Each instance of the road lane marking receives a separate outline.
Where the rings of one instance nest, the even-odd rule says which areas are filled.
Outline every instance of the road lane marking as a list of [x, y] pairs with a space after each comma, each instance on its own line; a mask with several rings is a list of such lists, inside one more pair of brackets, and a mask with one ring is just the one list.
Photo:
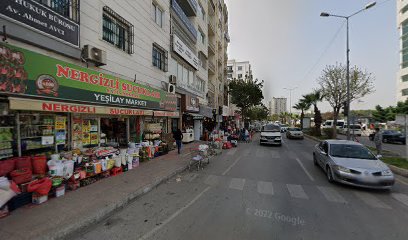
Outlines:
[[229, 188], [238, 190], [242, 191], [244, 187], [245, 183], [245, 179], [236, 178], [232, 178], [230, 182]]
[[148, 239], [151, 237], [158, 231], [170, 222], [179, 215], [185, 210], [195, 203], [198, 199], [206, 193], [211, 187], [207, 187], [201, 192], [193, 199], [186, 205], [181, 208], [173, 214], [167, 219], [147, 233], [140, 238], [138, 239], [143, 240]]
[[206, 184], [212, 186], [214, 186], [218, 184], [220, 177], [213, 175], [209, 175], [204, 182]]
[[395, 177], [396, 181], [400, 182], [400, 183], [408, 186], [408, 182], [404, 181], [403, 180], [398, 178], [399, 177]]
[[404, 194], [400, 193], [393, 193], [391, 194], [394, 199], [407, 206], [408, 208], [408, 196]]
[[239, 157], [225, 170], [222, 174], [223, 176], [227, 174], [232, 168], [233, 167], [235, 166], [237, 162], [241, 159], [242, 155], [239, 156], [241, 157]]
[[383, 202], [373, 195], [369, 193], [365, 192], [354, 192], [356, 196], [364, 202], [371, 207], [378, 208], [391, 209], [391, 207]]
[[227, 154], [228, 155], [235, 155], [236, 151], [237, 153], [237, 148], [235, 148], [233, 149], [228, 151]]
[[302, 163], [299, 158], [296, 158], [296, 160], [304, 171], [311, 181], [314, 181], [314, 178], [312, 176], [307, 170]]
[[347, 203], [347, 202], [337, 191], [330, 187], [326, 187], [318, 186], [317, 187], [319, 190], [324, 196], [328, 201], [332, 202], [343, 203]]
[[309, 199], [302, 187], [301, 185], [290, 184], [286, 184], [288, 190], [291, 196], [291, 197], [296, 198], [305, 199]]
[[260, 181], [258, 182], [257, 183], [257, 189], [258, 193], [263, 194], [269, 195], [273, 195], [274, 193], [273, 186], [272, 182], [266, 182]]

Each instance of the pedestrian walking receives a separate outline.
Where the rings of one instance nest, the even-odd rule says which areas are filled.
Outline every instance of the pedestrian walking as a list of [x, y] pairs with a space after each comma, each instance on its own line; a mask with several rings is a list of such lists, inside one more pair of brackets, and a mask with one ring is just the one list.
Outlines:
[[376, 133], [375, 134], [374, 138], [374, 142], [376, 146], [377, 154], [380, 155], [381, 155], [382, 151], [382, 142], [383, 138], [382, 133], [381, 133], [379, 128], [375, 128]]
[[245, 128], [245, 132], [244, 130], [245, 136], [245, 142], [248, 143], [249, 141], [249, 133], [248, 129]]
[[181, 152], [181, 147], [182, 143], [183, 135], [180, 129], [176, 129], [178, 130], [173, 134], [173, 138], [175, 139], [177, 146], [178, 150], [178, 154], [182, 153]]

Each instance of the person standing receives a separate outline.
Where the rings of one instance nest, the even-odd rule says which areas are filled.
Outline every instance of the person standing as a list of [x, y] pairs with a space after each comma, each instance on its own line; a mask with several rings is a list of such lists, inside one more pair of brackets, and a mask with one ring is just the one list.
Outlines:
[[375, 128], [376, 133], [375, 134], [374, 138], [374, 142], [376, 146], [377, 154], [380, 155], [381, 155], [382, 149], [382, 142], [383, 138], [382, 133], [381, 133], [379, 128]]
[[181, 147], [182, 143], [183, 135], [180, 129], [176, 129], [178, 130], [173, 134], [173, 138], [175, 139], [177, 146], [178, 150], [178, 154], [182, 153], [181, 152]]
[[249, 141], [249, 133], [248, 129], [245, 128], [244, 132], [245, 136], [245, 142], [248, 143]]

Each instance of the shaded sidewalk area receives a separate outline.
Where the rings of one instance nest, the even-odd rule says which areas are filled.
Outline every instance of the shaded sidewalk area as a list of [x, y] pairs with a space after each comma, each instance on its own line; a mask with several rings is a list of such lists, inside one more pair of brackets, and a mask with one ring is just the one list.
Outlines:
[[12, 212], [10, 216], [0, 219], [0, 239], [58, 239], [67, 237], [71, 234], [84, 228], [91, 224], [101, 220], [116, 210], [126, 205], [133, 200], [148, 192], [161, 183], [186, 169], [191, 158], [191, 150], [197, 148], [199, 144], [204, 143], [197, 141], [183, 146], [182, 154], [177, 154], [177, 150], [173, 150], [166, 155], [155, 158], [147, 162], [141, 163], [139, 167], [119, 175], [103, 179], [93, 184], [78, 189], [74, 191], [67, 191], [64, 197], [50, 199], [47, 202], [40, 205], [28, 205]]

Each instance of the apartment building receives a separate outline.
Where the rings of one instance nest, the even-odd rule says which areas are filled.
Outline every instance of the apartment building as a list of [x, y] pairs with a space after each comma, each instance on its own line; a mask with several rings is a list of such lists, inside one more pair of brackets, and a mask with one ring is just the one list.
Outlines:
[[228, 60], [227, 69], [227, 78], [230, 79], [240, 79], [244, 80], [248, 78], [248, 76], [251, 76], [252, 74], [252, 70], [251, 65], [249, 61], [237, 61], [234, 59], [230, 60]]
[[269, 111], [271, 115], [273, 115], [277, 114], [278, 115], [282, 113], [287, 112], [287, 98], [277, 98], [273, 97], [271, 101], [269, 101]]
[[401, 38], [400, 39], [400, 66], [399, 70], [397, 74], [397, 101], [405, 101], [408, 97], [408, 0], [401, 0], [397, 2], [397, 23]]

